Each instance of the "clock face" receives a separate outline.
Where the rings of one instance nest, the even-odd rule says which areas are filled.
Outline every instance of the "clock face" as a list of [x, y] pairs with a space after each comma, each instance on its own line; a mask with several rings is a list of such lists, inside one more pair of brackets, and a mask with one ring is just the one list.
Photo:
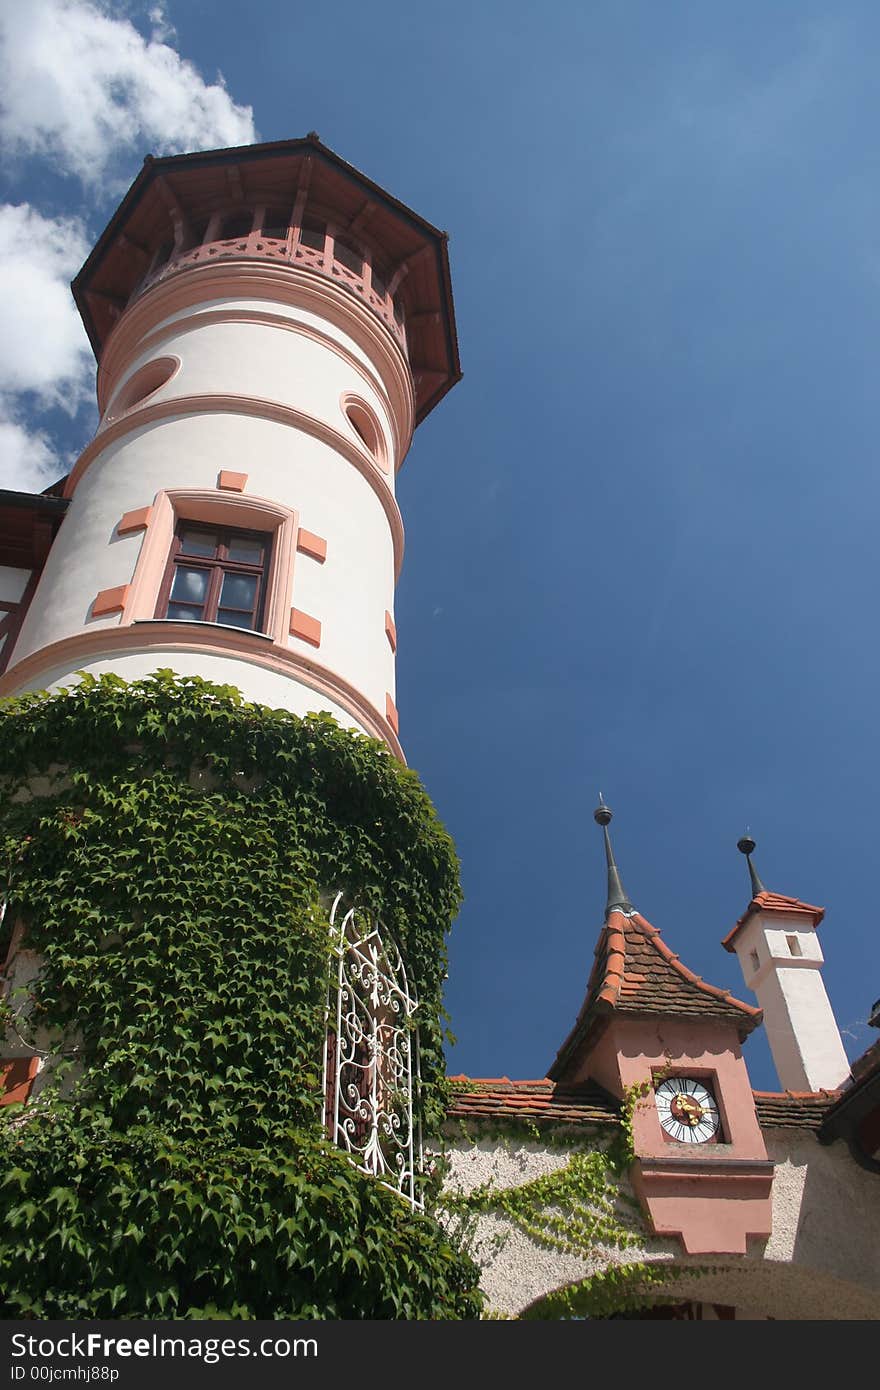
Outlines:
[[655, 1095], [659, 1119], [663, 1129], [670, 1138], [685, 1143], [701, 1143], [720, 1138], [720, 1117], [714, 1097], [705, 1084], [692, 1078], [672, 1077], [664, 1080], [656, 1086]]

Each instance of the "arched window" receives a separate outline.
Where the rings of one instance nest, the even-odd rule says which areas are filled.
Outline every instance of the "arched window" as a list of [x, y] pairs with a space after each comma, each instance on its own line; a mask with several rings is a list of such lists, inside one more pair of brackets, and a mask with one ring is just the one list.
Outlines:
[[379, 1179], [418, 1207], [416, 1176], [422, 1165], [421, 1132], [413, 1117], [413, 1092], [418, 1083], [418, 1036], [414, 1018], [418, 1003], [408, 982], [401, 954], [385, 930], [366, 913], [353, 907], [346, 910], [339, 892], [330, 913], [332, 960], [328, 994], [324, 1065], [324, 1115], [329, 1137], [346, 1152], [357, 1168]]

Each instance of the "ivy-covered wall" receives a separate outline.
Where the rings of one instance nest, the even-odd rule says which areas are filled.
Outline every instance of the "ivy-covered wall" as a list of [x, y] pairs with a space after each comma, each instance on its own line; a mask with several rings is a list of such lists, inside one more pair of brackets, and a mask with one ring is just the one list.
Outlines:
[[0, 1313], [8, 1317], [444, 1318], [477, 1316], [477, 1268], [439, 1224], [351, 1166], [322, 1136], [320, 1078], [328, 956], [327, 900], [337, 890], [379, 915], [401, 948], [419, 996], [422, 1085], [416, 1103], [428, 1132], [437, 1129], [446, 1107], [441, 992], [446, 963], [445, 938], [461, 898], [454, 849], [416, 777], [378, 745], [320, 715], [305, 718], [246, 704], [235, 690], [161, 672], [131, 686], [112, 676], [85, 679], [74, 690], [4, 701], [0, 718], [0, 839], [7, 931], [18, 920], [42, 965], [25, 998], [6, 1000], [7, 1022], [51, 1052], [50, 1081], [24, 1111], [4, 1106], [0, 1140]]

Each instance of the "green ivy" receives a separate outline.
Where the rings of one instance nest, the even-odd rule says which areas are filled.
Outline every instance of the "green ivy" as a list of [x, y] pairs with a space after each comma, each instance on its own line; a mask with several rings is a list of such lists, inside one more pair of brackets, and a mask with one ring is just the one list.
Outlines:
[[42, 1317], [433, 1318], [478, 1316], [477, 1268], [432, 1216], [419, 1214], [379, 1183], [359, 1173], [326, 1141], [321, 1126], [320, 1076], [329, 944], [327, 908], [335, 890], [380, 916], [399, 944], [418, 994], [422, 1085], [416, 1104], [428, 1133], [438, 1128], [446, 1109], [441, 992], [446, 963], [445, 937], [460, 903], [458, 867], [452, 844], [418, 780], [378, 743], [341, 728], [326, 714], [303, 718], [246, 703], [236, 690], [164, 671], [139, 682], [85, 676], [74, 690], [3, 701], [0, 746], [0, 844], [10, 923], [19, 919], [42, 967], [25, 1000], [9, 1000], [17, 1028], [53, 1053], [50, 1082], [22, 1114], [6, 1106], [0, 1138], [0, 1315]]

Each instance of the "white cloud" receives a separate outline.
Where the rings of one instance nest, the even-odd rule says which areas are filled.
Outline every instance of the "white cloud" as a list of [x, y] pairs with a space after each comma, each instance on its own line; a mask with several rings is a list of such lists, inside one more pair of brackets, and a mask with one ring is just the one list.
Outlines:
[[90, 245], [81, 221], [75, 217], [47, 218], [28, 205], [0, 205], [0, 487], [39, 491], [68, 469], [46, 432], [27, 423], [34, 407], [61, 407], [71, 418], [92, 395], [94, 372], [92, 353], [71, 296], [68, 281], [84, 260]]
[[63, 475], [67, 470], [66, 465], [61, 462], [49, 438], [42, 431], [33, 431], [11, 418], [2, 418], [3, 406], [0, 404], [0, 487], [21, 491], [39, 492]]
[[46, 218], [30, 205], [0, 205], [0, 395], [31, 393], [42, 406], [60, 406], [72, 415], [93, 391], [93, 361], [90, 347], [70, 293], [69, 280], [85, 260], [90, 243], [80, 220], [74, 217]]
[[[5, 4], [0, 0], [0, 148], [8, 157], [42, 158], [91, 189], [113, 194], [126, 183], [126, 167], [148, 150], [160, 154], [253, 142], [256, 138], [251, 108], [234, 104], [220, 77], [211, 85], [171, 45], [176, 37], [162, 0], [145, 7], [148, 39], [104, 0], [38, 0]], [[61, 407], [72, 418], [93, 395], [94, 362], [68, 284], [85, 259], [92, 241], [81, 217], [49, 217], [25, 203], [0, 205], [0, 486], [37, 491], [62, 474], [71, 462], [38, 423], [35, 410]]]
[[149, 15], [154, 34], [147, 40], [127, 19], [114, 17], [93, 0], [31, 0], [0, 7], [0, 140], [8, 155], [43, 156], [90, 187], [106, 182], [116, 160], [127, 151], [167, 153], [253, 142], [256, 137], [251, 108], [234, 104], [221, 79], [208, 86], [193, 65], [162, 40], [172, 36], [162, 5], [155, 5]]

